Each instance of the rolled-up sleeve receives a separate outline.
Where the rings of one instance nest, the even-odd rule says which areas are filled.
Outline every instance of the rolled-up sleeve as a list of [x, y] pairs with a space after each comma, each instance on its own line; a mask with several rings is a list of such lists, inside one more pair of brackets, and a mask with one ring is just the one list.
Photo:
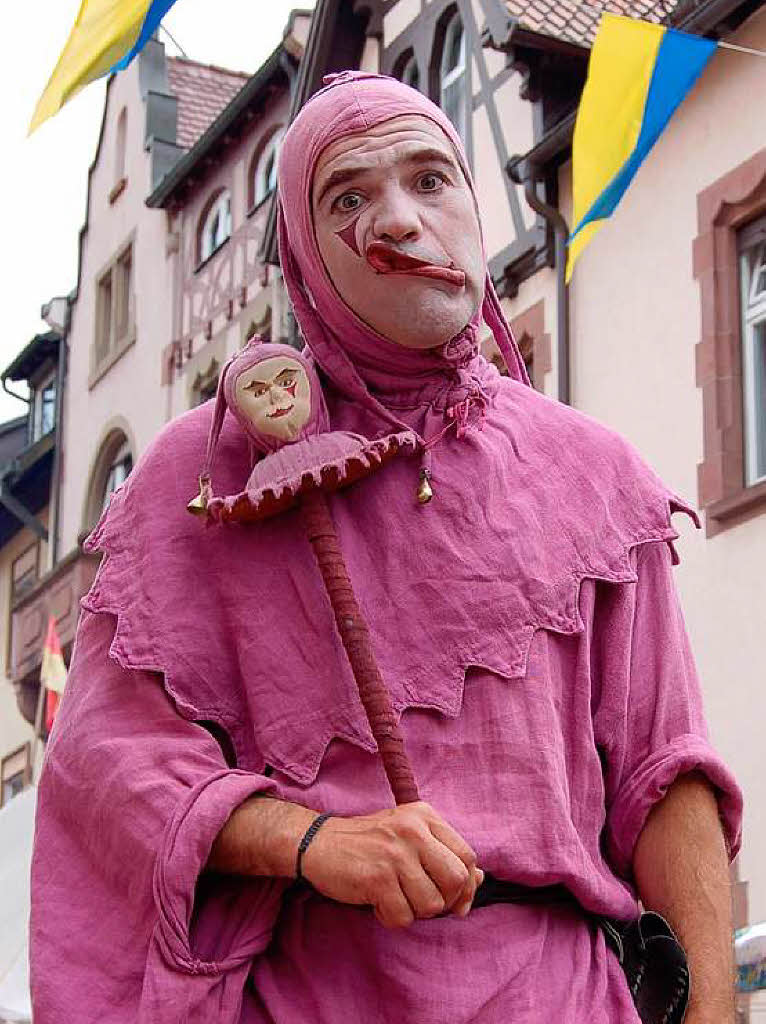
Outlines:
[[180, 716], [167, 696], [158, 673], [124, 669], [108, 656], [116, 621], [108, 614], [83, 612], [65, 694], [49, 744], [39, 789], [33, 869], [30, 952], [33, 1005], [36, 1024], [58, 1024], [62, 1021], [157, 1024], [211, 1020], [211, 1005], [218, 1023], [238, 1021], [244, 984], [253, 958], [267, 946], [287, 882], [283, 880], [226, 878], [202, 874], [213, 842], [235, 807], [257, 793], [280, 796], [278, 784], [259, 774], [229, 768], [217, 742], [205, 728]]
[[695, 770], [705, 775], [717, 796], [721, 821], [730, 858], [735, 856], [741, 841], [742, 794], [732, 774], [710, 743], [704, 717], [700, 684], [672, 572], [672, 555], [667, 542], [649, 542], [634, 549], [631, 555], [638, 579], [634, 585], [622, 585], [610, 604], [596, 640], [599, 651], [599, 690], [594, 720], [595, 741], [603, 754], [606, 796], [605, 845], [614, 871], [631, 879], [634, 847], [649, 813], [678, 776]]

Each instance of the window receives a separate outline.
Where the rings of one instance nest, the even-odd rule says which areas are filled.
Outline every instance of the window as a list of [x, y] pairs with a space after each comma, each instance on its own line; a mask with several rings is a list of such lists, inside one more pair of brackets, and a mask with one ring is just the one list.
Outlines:
[[419, 91], [420, 84], [420, 80], [418, 64], [415, 55], [411, 53], [405, 62], [401, 72], [400, 78], [403, 83]]
[[2, 788], [0, 795], [0, 806], [6, 805], [10, 800], [21, 792], [29, 784], [31, 775], [30, 754], [30, 746], [29, 742], [2, 759], [0, 767], [0, 781]]
[[39, 579], [39, 543], [36, 542], [23, 551], [11, 564], [11, 605], [16, 602], [33, 588]]
[[204, 218], [200, 234], [199, 249], [199, 262], [203, 263], [231, 236], [231, 209], [230, 194], [229, 190], [223, 190], [213, 202]]
[[459, 14], [455, 12], [448, 22], [445, 34], [440, 65], [440, 105], [452, 122], [464, 144], [466, 140], [466, 97], [467, 87], [465, 33]]
[[705, 511], [707, 537], [738, 527], [751, 516], [766, 514], [766, 365], [764, 328], [766, 306], [763, 246], [766, 242], [766, 150], [759, 151], [728, 171], [697, 194], [698, 233], [693, 242], [693, 273], [700, 290], [700, 335], [695, 354], [696, 382], [702, 396], [703, 459], [698, 466], [699, 504]]
[[107, 470], [101, 509], [102, 511], [106, 509], [113, 494], [125, 481], [133, 468], [132, 454], [126, 441], [117, 452]]
[[132, 247], [128, 247], [120, 256], [116, 262], [113, 276], [115, 280], [115, 316], [114, 333], [117, 343], [123, 341], [127, 336], [130, 330], [132, 318], [131, 311], [132, 283]]
[[275, 190], [277, 182], [277, 168], [279, 148], [284, 134], [284, 128], [279, 128], [270, 137], [260, 154], [255, 164], [252, 188], [253, 206], [257, 206]]
[[740, 277], [742, 320], [743, 366], [743, 390], [745, 445], [745, 482], [747, 487], [766, 479], [766, 217], [740, 232]]
[[98, 376], [125, 350], [135, 337], [134, 283], [133, 268], [133, 243], [123, 248], [97, 281], [96, 308], [96, 327], [92, 375]]
[[32, 430], [31, 440], [33, 443], [51, 431], [55, 427], [56, 381], [55, 375], [51, 375], [42, 383], [34, 388], [31, 396]]
[[115, 186], [120, 184], [125, 179], [126, 153], [127, 115], [127, 108], [122, 108], [117, 122], [115, 152], [115, 167], [114, 182]]
[[96, 337], [96, 360], [98, 364], [102, 363], [108, 355], [111, 347], [112, 339], [112, 269], [110, 268], [98, 282], [96, 318], [97, 322]]

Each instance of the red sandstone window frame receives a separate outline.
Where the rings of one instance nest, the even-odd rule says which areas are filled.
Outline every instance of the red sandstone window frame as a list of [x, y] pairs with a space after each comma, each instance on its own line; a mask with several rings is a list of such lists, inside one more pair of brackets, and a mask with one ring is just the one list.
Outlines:
[[701, 308], [701, 336], [696, 348], [696, 384], [702, 390], [704, 457], [698, 468], [699, 505], [705, 512], [707, 535], [712, 536], [766, 511], [766, 480], [746, 486], [743, 377], [743, 352], [739, 239], [741, 230], [766, 215], [766, 148], [702, 191], [697, 198], [698, 234], [693, 243], [693, 274], [699, 284]]

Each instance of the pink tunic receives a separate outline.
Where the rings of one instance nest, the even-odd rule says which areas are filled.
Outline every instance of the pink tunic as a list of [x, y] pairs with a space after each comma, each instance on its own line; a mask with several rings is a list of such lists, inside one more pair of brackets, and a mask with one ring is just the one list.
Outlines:
[[[278, 771], [269, 776], [227, 768], [220, 747], [205, 729], [178, 716], [155, 673], [124, 669], [108, 656], [115, 620], [108, 614], [86, 612], [82, 618], [66, 695], [50, 744], [40, 791], [32, 932], [32, 976], [36, 1024], [79, 1023], [347, 1024], [351, 1021], [432, 1024], [635, 1024], [638, 1020], [618, 963], [593, 925], [575, 908], [493, 906], [468, 915], [417, 923], [405, 931], [386, 932], [368, 910], [338, 905], [281, 881], [198, 876], [214, 837], [236, 804], [258, 791], [340, 814], [368, 813], [391, 803], [377, 756], [338, 739], [329, 746], [314, 782], [303, 786]], [[699, 687], [673, 584], [670, 548], [662, 541], [637, 546], [631, 556], [637, 583], [582, 582], [579, 607], [585, 630], [570, 637], [543, 630], [534, 633], [524, 678], [505, 678], [477, 667], [467, 673], [460, 713], [453, 718], [428, 709], [410, 709], [402, 721], [422, 793], [473, 845], [483, 868], [531, 885], [563, 882], [591, 910], [628, 918], [637, 910], [630, 869], [633, 847], [651, 806], [680, 772], [703, 770], [718, 791], [730, 845], [738, 842], [740, 800], [736, 784], [706, 740]], [[284, 724], [297, 732], [311, 725], [301, 721]]]

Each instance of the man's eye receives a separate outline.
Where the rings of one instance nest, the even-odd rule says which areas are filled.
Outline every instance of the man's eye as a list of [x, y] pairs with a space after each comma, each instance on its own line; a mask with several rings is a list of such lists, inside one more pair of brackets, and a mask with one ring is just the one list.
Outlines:
[[429, 173], [422, 175], [419, 180], [420, 187], [425, 191], [434, 191], [438, 190], [439, 186], [443, 184], [445, 180], [442, 176], [435, 173], [429, 172]]
[[249, 385], [247, 389], [252, 391], [253, 395], [256, 397], [260, 397], [266, 392], [266, 388], [264, 384], [258, 384], [254, 383]]
[[361, 197], [358, 193], [348, 192], [336, 199], [333, 206], [341, 212], [351, 212], [357, 209], [361, 202]]

